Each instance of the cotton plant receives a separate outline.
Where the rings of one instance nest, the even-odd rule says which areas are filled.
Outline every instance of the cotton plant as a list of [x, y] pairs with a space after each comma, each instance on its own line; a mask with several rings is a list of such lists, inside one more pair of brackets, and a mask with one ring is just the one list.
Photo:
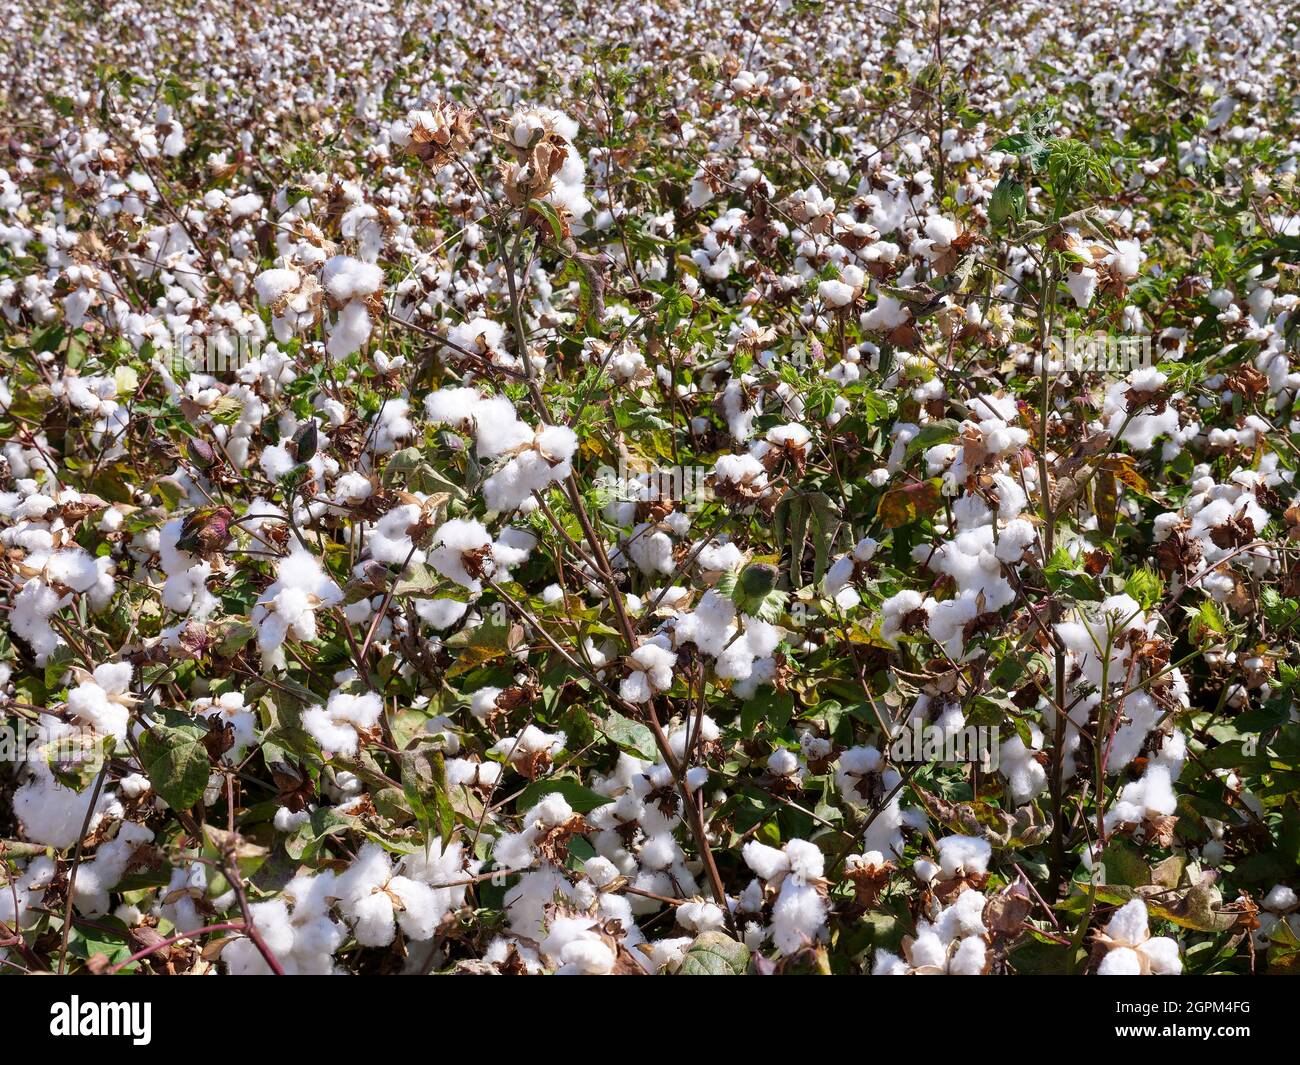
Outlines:
[[[745, 844], [742, 853], [745, 862], [757, 878], [754, 884], [761, 884], [761, 895], [774, 894], [770, 925], [759, 933], [758, 940], [770, 936], [775, 947], [784, 954], [792, 954], [816, 942], [822, 932], [828, 907], [825, 896], [824, 855], [814, 844], [801, 840], [790, 840], [780, 850], [755, 841]], [[751, 893], [746, 891], [736, 906], [739, 912], [753, 912]], [[754, 922], [746, 922], [755, 928]]]
[[873, 975], [983, 975], [989, 961], [986, 938], [988, 929], [984, 921], [986, 898], [980, 891], [968, 889], [960, 893], [950, 905], [936, 909], [931, 918], [918, 921], [916, 935], [903, 938], [900, 954], [881, 949], [875, 952], [872, 970]]
[[317, 610], [341, 603], [342, 594], [337, 584], [322, 568], [317, 558], [304, 548], [292, 552], [277, 563], [277, 579], [265, 592], [252, 612], [251, 619], [258, 630], [258, 643], [265, 653], [275, 655], [289, 636], [309, 641], [315, 638], [317, 631]]
[[1146, 905], [1141, 899], [1133, 899], [1117, 910], [1097, 938], [1100, 944], [1105, 947], [1105, 953], [1096, 970], [1097, 975], [1179, 975], [1183, 967], [1177, 942], [1173, 938], [1152, 936], [1149, 929], [1149, 917]]
[[75, 720], [114, 740], [123, 740], [128, 732], [132, 707], [139, 701], [129, 693], [134, 670], [129, 662], [99, 665], [69, 693], [67, 708]]
[[[1133, 12], [1069, 0], [1043, 19], [1010, 8], [916, 27], [859, 7], [776, 6], [757, 30], [741, 7], [712, 0], [639, 12], [632, 41], [617, 10], [529, 10], [489, 0], [470, 18], [444, 0], [418, 0], [402, 17], [363, 5], [315, 10], [309, 36], [200, 0], [192, 11], [133, 5], [114, 37], [30, 4], [5, 15], [21, 50], [0, 57], [12, 127], [0, 181], [0, 709], [13, 734], [0, 917], [6, 967], [95, 970], [83, 924], [132, 967], [199, 974], [413, 972], [608, 974], [691, 972], [717, 959], [746, 972], [999, 973], [1057, 970], [1236, 973], [1284, 966], [1296, 909], [1292, 880], [1261, 860], [1285, 851], [1299, 601], [1289, 545], [1298, 538], [1296, 295], [1287, 242], [1295, 238], [1290, 32], [1273, 4], [1223, 13], [1164, 4]], [[1160, 912], [1190, 912], [1212, 869], [1220, 934], [1182, 927], [1172, 951], [1133, 904], [1089, 913], [1081, 879], [1119, 854], [1163, 892]], [[1177, 51], [1188, 84], [1152, 77], [1151, 51]], [[745, 48], [701, 63], [700, 26]], [[958, 82], [961, 108], [914, 107]], [[464, 45], [430, 63], [429, 33]], [[1066, 956], [1087, 925], [1094, 955]], [[71, 905], [67, 950], [54, 922]]]

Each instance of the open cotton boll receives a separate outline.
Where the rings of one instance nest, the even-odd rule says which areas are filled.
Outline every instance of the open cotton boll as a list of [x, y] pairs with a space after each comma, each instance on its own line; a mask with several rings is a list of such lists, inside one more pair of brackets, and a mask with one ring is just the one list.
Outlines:
[[792, 954], [809, 944], [817, 941], [824, 926], [828, 909], [827, 899], [814, 887], [791, 878], [783, 882], [772, 912], [772, 932], [774, 945], [784, 954]]
[[762, 880], [772, 880], [790, 870], [790, 860], [785, 851], [751, 840], [742, 847], [742, 857], [748, 867]]
[[484, 525], [476, 520], [453, 519], [440, 526], [433, 538], [434, 548], [428, 553], [428, 562], [443, 576], [465, 587], [475, 594], [482, 592], [481, 577], [492, 575], [496, 566], [492, 556], [492, 539]]
[[480, 399], [472, 408], [472, 418], [475, 430], [476, 452], [480, 458], [490, 458], [510, 452], [528, 443], [534, 436], [534, 430], [520, 419], [513, 404], [505, 396], [495, 395]]
[[840, 308], [848, 306], [853, 300], [856, 293], [853, 287], [841, 280], [834, 279], [820, 282], [818, 286], [818, 297], [830, 308]]
[[1180, 418], [1178, 408], [1171, 402], [1158, 411], [1149, 402], [1138, 406], [1134, 404], [1134, 398], [1162, 389], [1166, 381], [1165, 375], [1150, 367], [1132, 372], [1127, 379], [1114, 382], [1107, 386], [1103, 402], [1103, 417], [1107, 431], [1134, 450], [1142, 452], [1152, 450], [1158, 437], [1168, 437], [1175, 442], [1180, 441]]
[[492, 552], [494, 562], [501, 571], [507, 571], [525, 563], [531, 554], [537, 543], [537, 537], [532, 533], [517, 527], [508, 527], [502, 530], [493, 544]]
[[345, 255], [337, 255], [326, 260], [322, 272], [322, 284], [327, 293], [340, 304], [377, 293], [383, 286], [384, 275], [381, 266]]
[[362, 301], [354, 301], [347, 304], [340, 312], [336, 322], [330, 328], [326, 351], [335, 361], [339, 361], [360, 350], [370, 338], [372, 325], [369, 310]]
[[425, 396], [424, 405], [427, 416], [433, 422], [446, 425], [459, 431], [473, 431], [476, 420], [476, 413], [485, 401], [477, 389], [469, 387], [452, 387], [432, 391]]
[[905, 589], [883, 601], [880, 608], [882, 618], [880, 632], [881, 637], [892, 646], [896, 646], [897, 637], [902, 634], [909, 621], [915, 618], [922, 609], [924, 597], [921, 593], [910, 589]]
[[460, 621], [468, 612], [468, 604], [449, 598], [438, 598], [436, 599], [415, 599], [414, 606], [417, 616], [432, 628], [439, 630], [448, 628]]
[[68, 694], [67, 709], [77, 720], [90, 726], [101, 734], [120, 740], [126, 737], [131, 707], [135, 701], [128, 693], [133, 671], [130, 663], [103, 664], [96, 668], [92, 677], [83, 681]]
[[992, 853], [991, 844], [985, 839], [961, 835], [951, 835], [939, 839], [937, 843], [940, 869], [945, 878], [952, 878], [960, 876], [979, 876], [986, 873]]
[[265, 306], [271, 306], [299, 288], [303, 276], [297, 270], [290, 268], [275, 268], [261, 272], [254, 280], [254, 287], [259, 301]]
[[480, 689], [474, 692], [470, 700], [471, 714], [480, 721], [485, 719], [496, 710], [496, 700], [502, 692], [501, 688], [489, 686]]
[[949, 963], [949, 975], [981, 975], [987, 963], [986, 945], [980, 938], [969, 937], [962, 940]]
[[33, 578], [25, 582], [13, 601], [9, 617], [9, 622], [14, 634], [26, 641], [36, 657], [37, 664], [43, 664], [45, 660], [60, 644], [60, 638], [50, 623], [50, 619], [70, 597], [62, 597], [38, 579]]
[[1300, 899], [1294, 889], [1288, 886], [1279, 884], [1274, 886], [1264, 897], [1261, 904], [1264, 909], [1280, 913], [1284, 913], [1297, 908], [1300, 904]]
[[[515, 768], [529, 776], [542, 775], [549, 767], [551, 760], [564, 749], [567, 739], [565, 732], [547, 733], [531, 724], [526, 726], [517, 736], [505, 736], [490, 748], [489, 753], [506, 758]], [[553, 808], [541, 803], [537, 809], [549, 810]]]
[[[58, 782], [44, 762], [28, 761], [34, 777], [13, 793], [13, 810], [28, 840], [61, 850], [76, 845], [92, 799], [93, 785], [89, 783], [78, 792]], [[102, 814], [117, 802], [112, 792], [103, 792], [96, 803], [87, 830], [94, 832]], [[38, 751], [29, 757], [36, 759], [43, 758], [43, 754]]]
[[1118, 825], [1139, 824], [1151, 817], [1171, 816], [1177, 811], [1177, 796], [1173, 789], [1171, 769], [1167, 766], [1153, 761], [1140, 779], [1125, 785], [1113, 807], [1107, 813], [1104, 821], [1107, 832]]
[[989, 932], [981, 919], [987, 900], [979, 891], [966, 890], [958, 894], [952, 903], [935, 914], [932, 921], [918, 920], [916, 937], [903, 941], [903, 957], [881, 950], [877, 950], [872, 970], [874, 975], [982, 975], [987, 964], [987, 953], [983, 937]]
[[898, 299], [889, 295], [881, 295], [875, 307], [861, 317], [862, 328], [872, 332], [888, 332], [907, 323], [911, 318], [911, 310]]
[[1177, 941], [1167, 937], [1151, 937], [1148, 924], [1148, 911], [1142, 899], [1133, 899], [1116, 911], [1098, 939], [1109, 949], [1098, 968], [1097, 975], [1178, 975], [1183, 971]]
[[154, 839], [154, 833], [143, 825], [125, 821], [119, 828], [114, 838], [100, 844], [91, 860], [79, 865], [75, 883], [74, 903], [79, 912], [89, 915], [106, 913], [109, 907], [109, 893], [121, 881], [138, 849]]
[[487, 356], [495, 365], [516, 365], [519, 360], [508, 354], [504, 348], [504, 330], [498, 323], [488, 318], [478, 317], [454, 325], [447, 331], [447, 338], [454, 347], [452, 354], [456, 355], [460, 350]]
[[555, 467], [568, 463], [576, 452], [578, 447], [578, 439], [576, 433], [567, 426], [548, 426], [540, 427], [536, 437], [535, 445], [539, 453]]
[[1145, 256], [1138, 240], [1120, 240], [1115, 242], [1114, 249], [1103, 261], [1110, 266], [1115, 276], [1121, 280], [1128, 281], [1137, 277], [1143, 260]]
[[1037, 726], [1029, 725], [1031, 746], [1027, 748], [1018, 734], [1013, 734], [999, 746], [999, 771], [1007, 780], [1011, 799], [1017, 805], [1022, 804], [1042, 793], [1047, 783], [1046, 770], [1037, 757], [1043, 745], [1043, 732]]
[[1090, 267], [1076, 267], [1067, 273], [1065, 280], [1070, 294], [1078, 308], [1086, 308], [1091, 304], [1097, 285], [1098, 275], [1096, 271]]
[[394, 895], [387, 890], [393, 877], [392, 860], [379, 844], [369, 842], [358, 852], [357, 859], [335, 880], [340, 910], [351, 926], [358, 943], [363, 946], [386, 946], [392, 942], [395, 935], [394, 914]]
[[314, 706], [303, 712], [301, 719], [303, 727], [320, 745], [325, 752], [352, 756], [357, 752], [361, 734], [367, 733], [377, 726], [383, 711], [383, 704], [378, 694], [371, 692], [356, 695], [335, 691], [330, 696], [325, 707]]
[[226, 761], [237, 764], [255, 741], [256, 714], [245, 705], [243, 693], [232, 691], [216, 697], [196, 700], [192, 709], [195, 716], [208, 719], [221, 728], [229, 728], [233, 746], [222, 756]]
[[633, 666], [632, 672], [620, 684], [620, 695], [631, 702], [646, 702], [656, 693], [664, 691], [671, 687], [673, 679], [673, 668], [678, 657], [667, 645], [667, 638], [657, 637], [640, 645], [629, 657]]
[[77, 592], [88, 592], [98, 581], [100, 573], [95, 558], [82, 548], [73, 546], [53, 553], [46, 564], [46, 577], [53, 584], [65, 587]]
[[265, 654], [275, 653], [289, 635], [308, 642], [316, 638], [315, 612], [321, 608], [336, 605], [342, 601], [343, 595], [337, 584], [324, 572], [315, 556], [299, 547], [277, 563], [277, 580], [266, 589], [252, 612], [251, 621], [258, 626], [258, 645]]
[[547, 444], [557, 450], [552, 457], [540, 451], [541, 434], [535, 437], [532, 449], [521, 452], [488, 478], [483, 485], [484, 498], [490, 510], [501, 513], [514, 511], [530, 501], [532, 494], [568, 477], [572, 470], [569, 460], [576, 445], [576, 438], [571, 438], [564, 433], [551, 433]]

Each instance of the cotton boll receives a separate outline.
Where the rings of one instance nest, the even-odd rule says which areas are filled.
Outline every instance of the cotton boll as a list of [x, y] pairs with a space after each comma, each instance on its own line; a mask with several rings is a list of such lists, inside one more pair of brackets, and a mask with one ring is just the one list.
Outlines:
[[1297, 908], [1300, 904], [1300, 899], [1295, 891], [1287, 885], [1274, 885], [1260, 903], [1264, 909], [1279, 913], [1284, 913]]
[[436, 599], [417, 599], [413, 605], [418, 617], [432, 628], [442, 630], [450, 627], [460, 621], [468, 611], [468, 604], [453, 599], [440, 598]]
[[855, 293], [854, 288], [840, 280], [828, 280], [820, 283], [818, 287], [818, 297], [830, 308], [840, 308], [848, 306], [853, 300]]
[[1141, 953], [1145, 955], [1152, 975], [1179, 975], [1182, 971], [1182, 963], [1177, 942], [1169, 937], [1151, 937], [1142, 946]]
[[742, 847], [742, 858], [751, 870], [762, 880], [772, 880], [780, 874], [789, 871], [790, 861], [785, 852], [776, 848], [751, 840]]
[[91, 915], [106, 913], [109, 907], [109, 892], [121, 881], [131, 860], [138, 849], [154, 839], [154, 832], [142, 825], [128, 822], [122, 824], [114, 838], [101, 844], [90, 861], [84, 861], [78, 870], [75, 886], [74, 904], [81, 913]]
[[581, 940], [567, 944], [559, 956], [561, 966], [557, 971], [557, 975], [579, 974], [584, 975], [605, 975], [612, 972], [617, 957], [613, 947], [601, 940]]
[[1134, 899], [1115, 911], [1099, 939], [1110, 949], [1098, 969], [1098, 975], [1175, 975], [1183, 971], [1177, 943], [1166, 937], [1151, 937], [1149, 933], [1147, 908], [1141, 899]]
[[341, 589], [321, 568], [315, 557], [306, 549], [297, 549], [278, 563], [276, 581], [265, 591], [252, 612], [251, 622], [259, 627], [258, 640], [263, 653], [269, 654], [277, 650], [290, 634], [308, 642], [316, 636], [315, 610], [338, 604], [343, 598]]
[[340, 303], [347, 303], [355, 298], [369, 296], [379, 291], [383, 284], [383, 271], [378, 265], [343, 255], [338, 255], [326, 260], [322, 272], [322, 284], [327, 293]]
[[725, 916], [723, 910], [716, 903], [692, 901], [677, 907], [675, 913], [677, 923], [683, 928], [696, 934], [709, 931], [719, 931], [725, 927]]
[[475, 520], [452, 519], [441, 526], [434, 535], [433, 548], [428, 555], [428, 562], [443, 576], [465, 587], [475, 594], [481, 591], [480, 577], [492, 574], [494, 564], [491, 560], [491, 538], [484, 526]]
[[134, 702], [127, 693], [133, 670], [129, 663], [99, 665], [92, 676], [68, 693], [67, 710], [79, 721], [90, 726], [103, 735], [121, 740], [126, 736], [131, 706]]
[[361, 734], [376, 728], [383, 711], [383, 703], [374, 691], [356, 695], [336, 691], [331, 694], [325, 707], [311, 707], [303, 712], [301, 720], [304, 728], [321, 746], [323, 750], [351, 757], [357, 752]]
[[471, 414], [475, 426], [476, 450], [480, 458], [489, 458], [508, 453], [528, 443], [534, 436], [533, 430], [519, 419], [513, 404], [504, 396], [488, 396], [474, 404]]
[[[34, 778], [18, 788], [13, 794], [13, 809], [27, 839], [60, 850], [76, 844], [91, 801], [93, 786], [89, 784], [79, 792], [57, 782], [44, 761], [28, 760]], [[111, 793], [103, 793], [95, 805], [87, 830], [94, 831], [102, 813], [115, 801]], [[44, 755], [37, 753], [30, 757], [39, 760]]]
[[372, 325], [369, 310], [364, 302], [356, 300], [344, 306], [331, 328], [326, 350], [333, 360], [339, 361], [361, 349], [370, 338]]
[[821, 878], [824, 868], [824, 856], [820, 848], [808, 841], [793, 838], [785, 845], [785, 851], [789, 861], [791, 875], [797, 880], [806, 882]]
[[1141, 961], [1137, 953], [1129, 948], [1119, 948], [1109, 952], [1102, 961], [1097, 970], [1097, 975], [1110, 975], [1129, 976], [1140, 975], [1142, 971]]
[[984, 943], [980, 938], [970, 937], [962, 940], [949, 964], [949, 973], [953, 975], [980, 975], [983, 971], [986, 964], [986, 948]]
[[1086, 308], [1091, 304], [1096, 288], [1098, 277], [1097, 272], [1089, 267], [1078, 267], [1070, 271], [1066, 276], [1067, 287], [1077, 307]]
[[1012, 801], [1018, 805], [1026, 802], [1040, 794], [1047, 785], [1046, 770], [1036, 757], [1042, 746], [1043, 738], [1041, 730], [1031, 724], [1030, 729], [1031, 747], [1026, 747], [1020, 736], [1015, 733], [1001, 744], [999, 750], [999, 771], [1007, 780]]
[[911, 970], [907, 962], [900, 957], [884, 950], [877, 950], [873, 961], [872, 975], [908, 975]]
[[429, 885], [401, 876], [395, 876], [388, 882], [387, 891], [396, 897], [401, 907], [397, 915], [397, 923], [407, 937], [416, 941], [430, 940], [444, 913], [437, 892]]
[[916, 968], [931, 967], [945, 972], [947, 968], [947, 947], [934, 932], [920, 932], [911, 946], [911, 962]]
[[987, 840], [963, 835], [951, 835], [940, 839], [937, 844], [939, 852], [939, 863], [941, 871], [946, 878], [961, 876], [978, 876], [986, 873], [993, 849]]
[[681, 859], [681, 852], [671, 834], [665, 833], [648, 839], [642, 846], [638, 856], [643, 866], [650, 869], [666, 869]]
[[783, 883], [772, 913], [772, 931], [774, 944], [782, 953], [791, 954], [808, 944], [816, 941], [824, 924], [827, 911], [827, 901], [815, 887], [798, 881], [792, 877]]

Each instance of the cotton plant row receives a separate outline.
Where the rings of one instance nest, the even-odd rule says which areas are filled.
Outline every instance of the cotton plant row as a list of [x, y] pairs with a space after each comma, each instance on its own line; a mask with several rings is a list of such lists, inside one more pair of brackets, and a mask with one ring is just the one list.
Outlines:
[[267, 26], [241, 9], [109, 5], [137, 33], [89, 34], [63, 14], [5, 13], [5, 29], [35, 54], [5, 63], [1, 104], [14, 129], [0, 173], [0, 711], [0, 965], [17, 971], [187, 973], [1163, 975], [1294, 971], [1300, 962], [1297, 470], [1295, 272], [1300, 259], [1292, 23], [1270, 5], [1228, 15], [1173, 3], [1118, 13], [1092, 0], [998, 12], [962, 2], [909, 14], [777, 4], [761, 25], [713, 0], [653, 12], [616, 2], [593, 16], [421, 0], [397, 13], [377, 2]]

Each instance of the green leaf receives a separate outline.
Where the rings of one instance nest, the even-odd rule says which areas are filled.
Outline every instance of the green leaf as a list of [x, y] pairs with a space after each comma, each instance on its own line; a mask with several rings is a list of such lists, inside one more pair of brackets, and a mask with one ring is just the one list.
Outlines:
[[749, 966], [750, 952], [745, 945], [720, 932], [713, 931], [700, 934], [690, 946], [677, 971], [677, 975], [707, 976], [744, 975]]
[[446, 640], [444, 646], [456, 650], [457, 660], [448, 670], [446, 676], [450, 678], [472, 671], [487, 662], [510, 655], [524, 642], [524, 630], [520, 624], [505, 624], [485, 623], [471, 630], [462, 630]]
[[153, 726], [140, 737], [141, 766], [159, 796], [175, 809], [186, 810], [200, 801], [208, 781], [210, 767], [207, 749], [203, 743], [207, 730], [196, 722], [174, 710], [163, 710], [163, 722]]
[[547, 222], [553, 233], [556, 242], [563, 240], [564, 228], [558, 214], [552, 205], [539, 199], [531, 199], [528, 204], [529, 208], [543, 217]]
[[436, 595], [440, 585], [445, 583], [440, 574], [431, 566], [426, 563], [409, 565], [402, 578], [397, 582], [393, 592], [394, 596], [408, 595], [420, 598], [430, 598]]
[[1152, 873], [1147, 864], [1136, 851], [1121, 840], [1115, 839], [1107, 845], [1101, 856], [1101, 862], [1104, 868], [1107, 882], [1134, 887], [1146, 886], [1152, 883]]
[[932, 447], [951, 441], [957, 436], [959, 429], [959, 424], [955, 419], [947, 418], [929, 423], [918, 432], [906, 446], [906, 457], [908, 458]]
[[741, 708], [741, 729], [747, 735], [752, 735], [761, 721], [765, 721], [778, 733], [782, 731], [788, 723], [794, 711], [794, 696], [789, 693], [779, 693], [774, 689], [765, 687], [753, 698], [744, 703]]
[[585, 813], [609, 803], [610, 799], [586, 788], [574, 777], [551, 777], [532, 782], [520, 794], [517, 801], [517, 808], [522, 811], [528, 810], [545, 796], [552, 793], [559, 792], [577, 813]]
[[1125, 581], [1125, 592], [1146, 610], [1150, 610], [1163, 599], [1164, 589], [1163, 581], [1156, 571], [1147, 566], [1142, 566], [1129, 575]]
[[646, 726], [630, 719], [616, 711], [610, 711], [603, 724], [602, 730], [606, 737], [622, 749], [643, 759], [654, 761], [660, 756], [652, 731]]

